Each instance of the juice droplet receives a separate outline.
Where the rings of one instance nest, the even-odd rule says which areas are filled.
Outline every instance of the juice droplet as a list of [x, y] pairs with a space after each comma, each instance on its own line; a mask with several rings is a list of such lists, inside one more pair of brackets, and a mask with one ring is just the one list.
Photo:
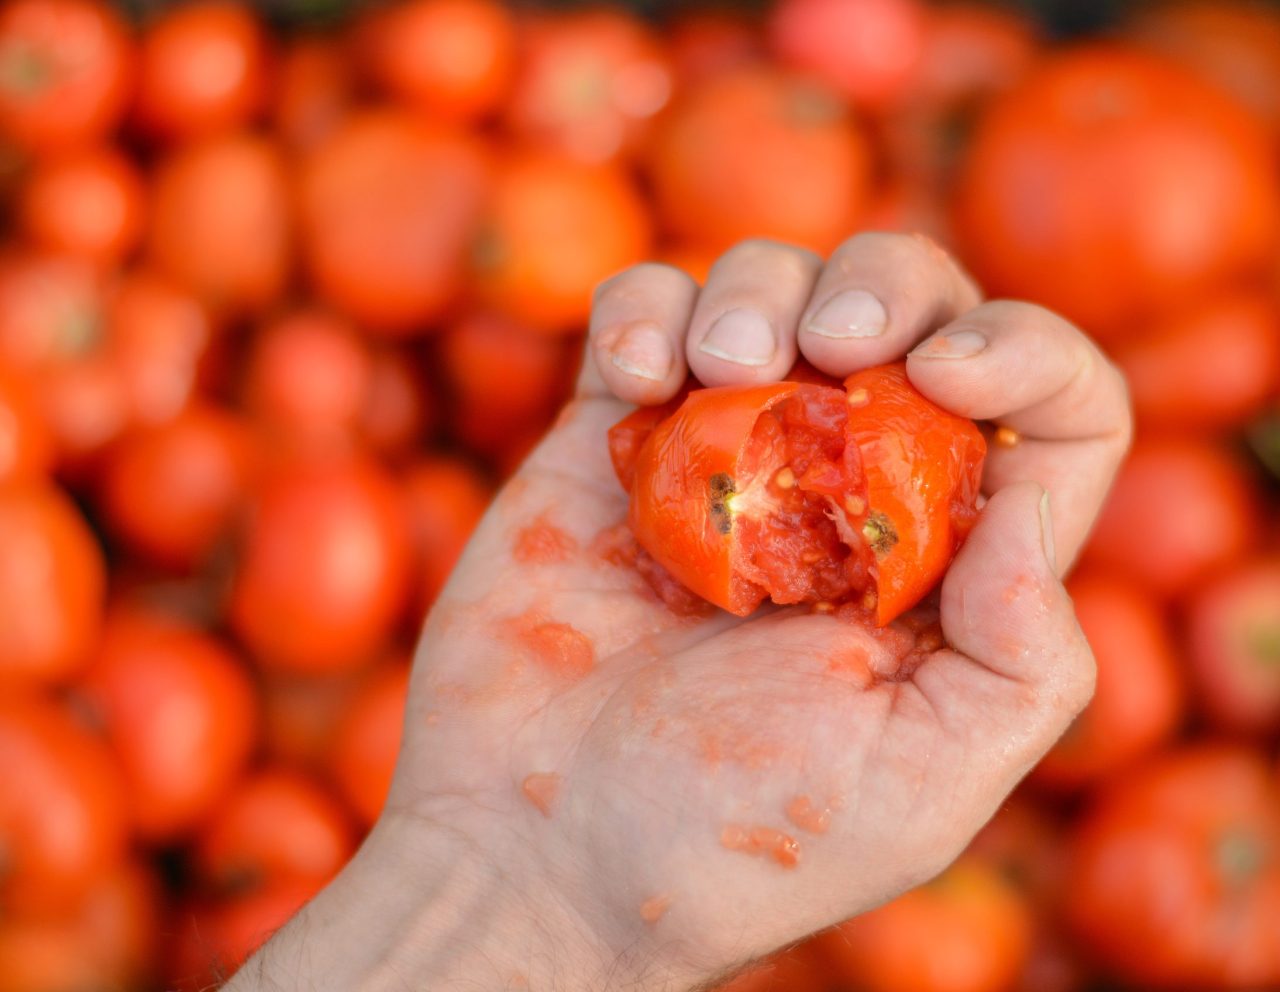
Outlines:
[[577, 542], [571, 535], [550, 521], [547, 515], [543, 514], [517, 532], [514, 545], [513, 554], [516, 561], [525, 564], [543, 564], [567, 561], [577, 550]]
[[532, 773], [525, 778], [521, 787], [524, 797], [546, 817], [551, 818], [551, 809], [559, 795], [562, 783], [562, 778], [558, 773]]
[[508, 621], [508, 629], [521, 648], [528, 652], [542, 667], [564, 678], [577, 679], [589, 674], [595, 666], [595, 652], [593, 644], [585, 634], [568, 624], [549, 621], [532, 611]]
[[824, 834], [828, 829], [830, 824], [831, 812], [829, 808], [816, 807], [808, 795], [798, 795], [787, 805], [786, 814], [789, 820], [799, 828], [813, 834]]
[[646, 899], [641, 905], [639, 910], [642, 921], [651, 925], [655, 924], [665, 915], [671, 904], [671, 898], [663, 893]]
[[781, 866], [790, 869], [797, 865], [800, 857], [800, 846], [794, 838], [784, 832], [761, 826], [748, 827], [731, 823], [722, 830], [720, 842], [724, 848], [757, 857], [769, 857]]

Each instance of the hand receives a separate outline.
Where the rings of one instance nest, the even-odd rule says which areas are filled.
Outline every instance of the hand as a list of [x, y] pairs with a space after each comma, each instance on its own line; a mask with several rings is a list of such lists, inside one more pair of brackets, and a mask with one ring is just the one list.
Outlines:
[[[806, 251], [766, 242], [743, 243], [719, 260], [703, 289], [674, 268], [642, 264], [599, 288], [577, 397], [490, 511], [425, 627], [413, 679], [402, 756], [383, 819], [355, 863], [245, 971], [268, 976], [309, 940], [310, 981], [317, 988], [354, 988], [356, 975], [432, 976], [393, 987], [574, 988], [698, 986], [796, 938], [880, 904], [943, 869], [1082, 708], [1093, 690], [1093, 662], [1059, 578], [1082, 544], [1129, 440], [1130, 421], [1122, 378], [1083, 334], [1050, 312], [1018, 302], [981, 303], [976, 287], [940, 249], [922, 238], [867, 234], [852, 238], [826, 265]], [[607, 457], [605, 431], [633, 405], [663, 402], [692, 374], [709, 386], [784, 378], [799, 353], [833, 376], [907, 356], [908, 375], [921, 391], [947, 409], [1005, 427], [986, 464], [984, 511], [942, 585], [937, 607], [947, 646], [918, 643], [907, 630], [888, 638], [805, 608], [771, 608], [742, 620], [720, 612], [692, 618], [671, 613], [636, 572], [605, 555], [627, 510]], [[923, 650], [928, 655], [908, 672], [902, 657]]]

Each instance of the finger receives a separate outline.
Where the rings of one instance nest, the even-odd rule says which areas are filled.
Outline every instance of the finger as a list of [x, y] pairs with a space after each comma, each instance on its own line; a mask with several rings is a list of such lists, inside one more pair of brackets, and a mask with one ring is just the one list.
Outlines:
[[645, 263], [629, 268], [597, 287], [590, 320], [588, 342], [577, 389], [579, 396], [611, 395], [633, 404], [656, 404], [670, 399], [685, 381], [684, 341], [699, 285], [682, 270], [657, 263]]
[[764, 240], [752, 240], [737, 245], [716, 262], [698, 299], [690, 325], [686, 349], [689, 368], [702, 383], [709, 386], [780, 381], [791, 369], [796, 359], [796, 326], [822, 264], [820, 258], [811, 251]]
[[998, 301], [981, 305], [939, 331], [908, 355], [908, 375], [920, 391], [946, 409], [977, 419], [991, 420], [1017, 433], [997, 435], [997, 442], [1008, 436], [1013, 445], [993, 444], [989, 450], [984, 479], [985, 492], [993, 492], [1019, 481], [1034, 480], [1049, 491], [1054, 508], [1055, 537], [1060, 575], [1070, 566], [1090, 529], [1127, 448], [1131, 432], [1131, 415], [1123, 377], [1083, 333], [1059, 316], [1032, 304]]
[[826, 373], [842, 377], [860, 369], [898, 359], [926, 334], [976, 305], [982, 297], [976, 285], [943, 250], [925, 236], [866, 233], [851, 238], [838, 249], [820, 276], [803, 316], [798, 336], [799, 350], [811, 363]]

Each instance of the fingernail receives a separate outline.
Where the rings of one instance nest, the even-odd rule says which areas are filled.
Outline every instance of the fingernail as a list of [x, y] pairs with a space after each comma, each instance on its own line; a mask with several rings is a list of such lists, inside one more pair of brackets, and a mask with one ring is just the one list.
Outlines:
[[663, 381], [671, 370], [672, 357], [669, 339], [656, 324], [648, 323], [638, 323], [625, 328], [610, 350], [610, 360], [615, 367], [629, 375], [653, 381]]
[[887, 325], [887, 313], [882, 303], [871, 293], [861, 290], [849, 290], [837, 294], [824, 304], [805, 327], [809, 332], [825, 337], [837, 339], [876, 337], [884, 333]]
[[911, 354], [916, 357], [957, 359], [971, 357], [983, 351], [988, 343], [984, 335], [974, 330], [958, 330], [946, 335], [935, 335], [916, 347]]
[[1042, 541], [1046, 560], [1052, 569], [1056, 571], [1057, 566], [1056, 557], [1056, 551], [1049, 492], [1045, 490], [1042, 495], [1039, 506], [1042, 529]]
[[749, 308], [738, 308], [724, 313], [712, 325], [699, 347], [700, 351], [724, 360], [747, 366], [763, 366], [772, 361], [776, 352], [776, 342], [773, 328], [768, 319], [760, 312]]

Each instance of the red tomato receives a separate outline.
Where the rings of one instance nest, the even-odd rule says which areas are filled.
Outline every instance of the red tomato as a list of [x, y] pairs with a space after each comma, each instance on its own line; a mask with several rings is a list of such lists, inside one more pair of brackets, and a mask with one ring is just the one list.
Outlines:
[[365, 825], [372, 825], [382, 810], [390, 785], [399, 751], [407, 701], [410, 669], [407, 662], [389, 664], [366, 683], [352, 699], [334, 734], [328, 760], [330, 776], [350, 806]]
[[425, 613], [435, 601], [462, 553], [470, 536], [482, 517], [493, 495], [491, 486], [475, 469], [461, 460], [445, 457], [420, 459], [405, 475], [406, 498], [413, 531], [418, 573], [420, 610]]
[[368, 73], [388, 94], [438, 120], [471, 121], [490, 116], [509, 95], [517, 54], [516, 24], [512, 10], [497, 0], [409, 0], [376, 10], [363, 27], [363, 59]]
[[305, 151], [315, 146], [339, 126], [355, 99], [355, 85], [344, 46], [334, 38], [304, 35], [291, 38], [279, 61], [273, 85], [273, 122], [276, 133], [290, 148]]
[[1010, 986], [1027, 960], [1032, 936], [1032, 912], [1025, 898], [991, 866], [971, 856], [958, 861], [939, 877], [885, 905], [846, 922], [818, 939], [842, 979], [870, 992], [1002, 992]]
[[105, 263], [118, 262], [131, 253], [141, 238], [145, 216], [145, 189], [137, 168], [120, 150], [107, 146], [85, 149], [37, 163], [19, 193], [18, 206], [22, 226], [32, 241], [52, 250], [69, 252]]
[[100, 271], [86, 260], [68, 254], [11, 250], [0, 255], [0, 362], [19, 374], [36, 371], [69, 354], [74, 354], [92, 342], [102, 315], [104, 287]]
[[940, 108], [957, 108], [1010, 87], [1025, 75], [1039, 56], [1040, 42], [1036, 24], [1023, 15], [1002, 7], [962, 2], [931, 6], [926, 9], [922, 55], [917, 65], [910, 99]]
[[367, 446], [384, 457], [407, 456], [420, 449], [424, 438], [435, 426], [436, 413], [432, 388], [427, 382], [424, 371], [413, 352], [406, 348], [386, 346], [373, 351], [370, 384], [359, 419], [360, 434]]
[[1260, 531], [1259, 515], [1249, 476], [1231, 456], [1210, 442], [1188, 437], [1150, 437], [1138, 440], [1121, 469], [1086, 550], [1086, 558], [1118, 574], [1129, 575], [1160, 595], [1173, 598], [1190, 590], [1205, 574], [1239, 557], [1256, 544]]
[[1272, 557], [1246, 560], [1194, 592], [1188, 608], [1186, 645], [1198, 704], [1212, 721], [1226, 730], [1250, 733], [1270, 733], [1280, 726], [1280, 559]]
[[200, 0], [163, 9], [147, 27], [141, 41], [136, 119], [152, 135], [169, 140], [186, 139], [232, 129], [248, 123], [263, 105], [266, 94], [268, 65], [267, 40], [252, 6], [231, 0]]
[[884, 111], [901, 100], [908, 91], [925, 51], [926, 18], [918, 0], [780, 0], [774, 9], [769, 26], [770, 44], [784, 62], [813, 74], [854, 102], [855, 106]]
[[956, 233], [964, 258], [991, 293], [1028, 298], [1062, 312], [1097, 335], [1117, 340], [1128, 334], [1133, 323], [1159, 309], [1176, 308], [1227, 277], [1265, 267], [1273, 257], [1280, 212], [1280, 190], [1274, 182], [1272, 149], [1262, 126], [1217, 89], [1176, 66], [1117, 46], [1101, 44], [1064, 51], [1046, 60], [1022, 84], [992, 103], [970, 144], [954, 193]]
[[202, 883], [214, 892], [233, 894], [277, 881], [296, 879], [324, 884], [334, 876], [354, 852], [355, 843], [351, 823], [339, 803], [314, 779], [282, 766], [267, 766], [239, 783], [233, 795], [215, 812], [196, 840], [195, 863]]
[[1269, 294], [1243, 291], [1211, 296], [1167, 316], [1116, 348], [1113, 356], [1126, 374], [1136, 415], [1143, 425], [1172, 428], [1240, 426], [1259, 413], [1280, 389], [1280, 312]]
[[228, 533], [242, 507], [253, 472], [256, 452], [249, 427], [237, 416], [211, 405], [195, 405], [165, 424], [141, 430], [124, 438], [110, 453], [103, 478], [101, 504], [106, 524], [130, 551], [163, 566], [182, 572], [202, 565]]
[[1033, 773], [1033, 781], [1062, 791], [1095, 783], [1167, 743], [1180, 727], [1186, 704], [1180, 664], [1159, 602], [1140, 587], [1119, 577], [1081, 572], [1068, 583], [1078, 619], [1097, 660], [1097, 687], [1094, 698]]
[[610, 430], [611, 453], [620, 479], [631, 494], [630, 523], [641, 546], [690, 590], [728, 611], [747, 616], [766, 596], [783, 603], [845, 600], [871, 590], [876, 622], [882, 626], [920, 600], [940, 579], [974, 517], [985, 444], [974, 424], [937, 408], [911, 387], [902, 364], [854, 373], [843, 389], [794, 382], [693, 390], [674, 413], [654, 425], [667, 411], [642, 409]]
[[45, 483], [14, 481], [0, 485], [0, 596], [0, 685], [12, 692], [11, 682], [57, 682], [75, 673], [87, 659], [100, 629], [105, 587], [105, 561], [95, 538], [76, 508], [62, 492]]
[[382, 651], [401, 617], [410, 578], [410, 536], [398, 493], [390, 480], [378, 466], [355, 458], [316, 459], [284, 464], [262, 487], [243, 545], [230, 607], [231, 622], [257, 662], [267, 669], [316, 673], [357, 667]]
[[291, 192], [280, 149], [270, 139], [246, 134], [233, 134], [187, 145], [160, 163], [156, 170], [149, 240], [150, 255], [156, 266], [193, 291], [218, 311], [258, 313], [277, 301], [285, 287], [291, 268]]
[[261, 686], [265, 747], [268, 757], [286, 764], [314, 769], [323, 767], [327, 761], [338, 723], [352, 699], [369, 676], [369, 670], [362, 668], [354, 671], [315, 675], [298, 675], [264, 671]]
[[10, 914], [43, 913], [73, 910], [98, 880], [124, 857], [126, 838], [126, 814], [120, 777], [105, 747], [51, 700], [9, 692], [0, 697], [0, 767], [4, 767], [5, 785], [0, 791], [0, 844], [5, 852], [5, 867], [0, 886], [0, 900], [7, 921]]
[[1053, 907], [1060, 901], [1068, 867], [1063, 825], [1048, 811], [1020, 794], [1014, 794], [974, 838], [967, 851], [995, 869], [1040, 908]]
[[678, 81], [685, 87], [761, 60], [762, 43], [755, 22], [730, 10], [694, 8], [686, 11], [676, 7], [675, 19], [664, 27], [663, 33], [668, 45]]
[[46, 475], [53, 462], [53, 446], [49, 432], [41, 417], [38, 400], [32, 384], [20, 376], [11, 374], [0, 363], [0, 485], [16, 479], [37, 480]]
[[474, 136], [429, 124], [401, 111], [382, 109], [354, 114], [311, 152], [302, 166], [300, 198], [305, 253], [312, 281], [319, 297], [373, 330], [392, 335], [420, 334], [450, 305], [460, 290], [468, 250], [475, 235], [488, 182], [487, 152]]
[[852, 233], [871, 189], [872, 151], [845, 106], [835, 95], [810, 81], [769, 68], [753, 67], [713, 77], [689, 88], [666, 115], [650, 146], [648, 159], [659, 220], [673, 234], [723, 250], [744, 238], [763, 237], [797, 243], [826, 254]]
[[166, 843], [183, 836], [224, 802], [247, 761], [256, 737], [257, 717], [252, 683], [245, 668], [223, 644], [198, 628], [145, 610], [118, 608], [110, 615], [94, 661], [78, 685], [78, 692], [103, 729], [122, 767], [128, 788], [134, 824], [140, 835], [153, 843]]
[[1146, 989], [1259, 989], [1280, 987], [1280, 796], [1263, 756], [1242, 748], [1202, 742], [1163, 756], [1106, 792], [1078, 826], [1065, 906], [1076, 935], [1086, 949], [1126, 983]]
[[616, 159], [633, 152], [644, 138], [651, 120], [665, 107], [672, 94], [674, 80], [671, 65], [654, 33], [634, 15], [619, 10], [601, 8], [534, 15], [524, 27], [522, 62], [511, 99], [505, 108], [508, 126], [523, 139], [579, 161], [597, 163]]
[[0, 132], [21, 147], [42, 153], [90, 143], [107, 135], [116, 125], [128, 100], [132, 79], [132, 48], [125, 24], [109, 4], [95, 0], [11, 0], [0, 8]]

